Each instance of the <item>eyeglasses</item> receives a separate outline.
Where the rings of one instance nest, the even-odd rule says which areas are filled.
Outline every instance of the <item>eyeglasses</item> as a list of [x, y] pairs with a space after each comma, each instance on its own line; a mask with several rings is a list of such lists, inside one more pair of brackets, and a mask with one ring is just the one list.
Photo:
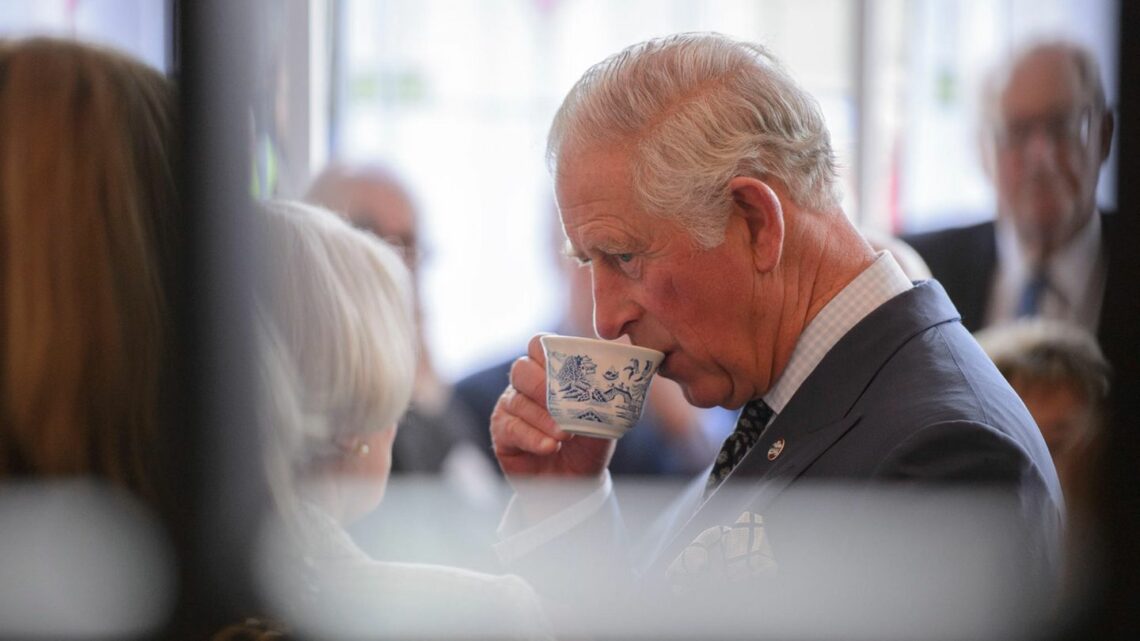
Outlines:
[[1033, 117], [1009, 120], [996, 125], [994, 129], [994, 137], [999, 148], [1004, 150], [1019, 151], [1024, 149], [1036, 132], [1040, 132], [1049, 140], [1059, 146], [1083, 147], [1089, 143], [1093, 112], [1090, 106], [1074, 112], [1060, 112]]
[[415, 238], [393, 235], [381, 236], [381, 238], [400, 254], [401, 257], [410, 268], [418, 267], [425, 257], [426, 252], [421, 249]]
[[358, 216], [351, 219], [354, 226], [370, 233], [384, 241], [399, 254], [409, 268], [416, 268], [427, 258], [428, 253], [425, 249], [420, 247], [416, 237], [412, 234], [384, 234], [371, 223], [372, 219], [367, 216]]

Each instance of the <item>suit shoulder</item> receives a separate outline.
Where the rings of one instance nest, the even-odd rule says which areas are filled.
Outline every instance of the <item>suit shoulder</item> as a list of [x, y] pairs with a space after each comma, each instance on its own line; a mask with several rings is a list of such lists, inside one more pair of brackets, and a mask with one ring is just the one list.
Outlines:
[[891, 478], [928, 478], [949, 481], [1019, 481], [1033, 466], [1041, 464], [1025, 448], [1008, 434], [988, 423], [959, 419], [919, 425], [887, 453], [876, 475]]

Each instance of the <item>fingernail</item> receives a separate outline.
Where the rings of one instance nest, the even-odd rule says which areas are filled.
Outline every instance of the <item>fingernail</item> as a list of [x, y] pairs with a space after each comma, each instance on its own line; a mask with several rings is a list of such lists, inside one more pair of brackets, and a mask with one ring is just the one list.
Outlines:
[[552, 450], [556, 449], [557, 444], [555, 440], [549, 437], [545, 437], [540, 444], [541, 448], [547, 450]]

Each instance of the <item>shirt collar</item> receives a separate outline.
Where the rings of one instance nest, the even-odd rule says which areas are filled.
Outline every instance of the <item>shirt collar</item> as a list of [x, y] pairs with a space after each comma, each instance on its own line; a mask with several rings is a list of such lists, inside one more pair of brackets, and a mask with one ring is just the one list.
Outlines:
[[1017, 291], [1025, 280], [1029, 269], [1028, 260], [1018, 241], [1016, 231], [1011, 221], [1004, 217], [998, 217], [995, 221], [995, 228], [996, 246], [999, 269], [998, 277], [1003, 283], [1008, 284], [1010, 291]]
[[860, 321], [885, 302], [914, 287], [890, 252], [880, 251], [872, 264], [841, 290], [809, 323], [800, 336], [785, 369], [763, 399], [778, 415], [802, 384], [832, 347]]
[[1097, 266], [1095, 259], [1089, 259], [1101, 255], [1101, 222], [1099, 212], [1094, 212], [1093, 216], [1074, 237], [1050, 258], [1047, 268], [1047, 275], [1050, 283], [1069, 304], [1074, 304], [1081, 299], [1081, 294], [1088, 285]]

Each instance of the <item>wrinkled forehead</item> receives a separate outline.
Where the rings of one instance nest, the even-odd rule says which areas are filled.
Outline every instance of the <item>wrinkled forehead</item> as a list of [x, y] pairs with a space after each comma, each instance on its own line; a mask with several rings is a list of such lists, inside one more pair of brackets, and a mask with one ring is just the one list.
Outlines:
[[555, 179], [555, 188], [561, 223], [574, 250], [572, 255], [580, 257], [581, 252], [629, 250], [650, 232], [644, 228], [651, 220], [644, 212], [636, 197], [629, 156], [624, 150], [604, 147], [596, 147], [565, 154], [558, 166]]
[[566, 148], [560, 156], [555, 175], [555, 193], [558, 206], [564, 225], [568, 211], [604, 201], [612, 201], [626, 199], [632, 202], [634, 188], [630, 153], [622, 147], [608, 146], [576, 146]]

